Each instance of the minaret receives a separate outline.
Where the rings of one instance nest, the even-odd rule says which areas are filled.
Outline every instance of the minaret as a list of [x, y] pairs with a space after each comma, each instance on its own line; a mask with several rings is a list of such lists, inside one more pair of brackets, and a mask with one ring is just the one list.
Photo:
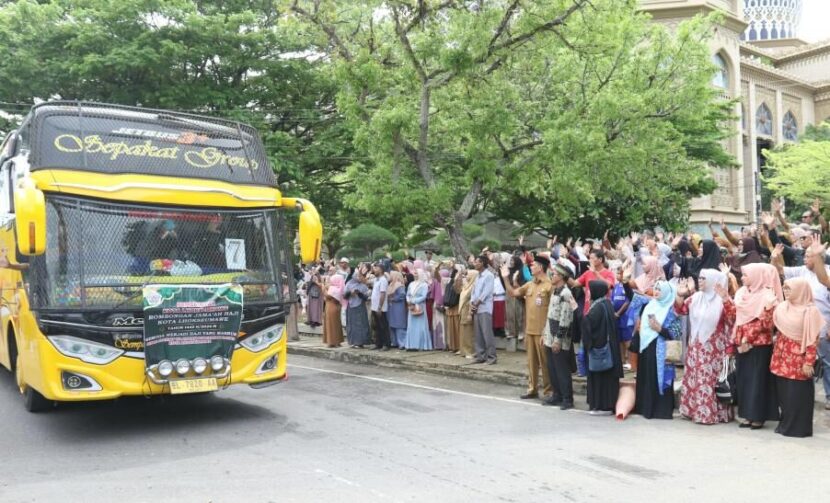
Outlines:
[[802, 9], [802, 0], [744, 0], [744, 19], [749, 25], [742, 36], [742, 40], [753, 41], [764, 41], [797, 38]]

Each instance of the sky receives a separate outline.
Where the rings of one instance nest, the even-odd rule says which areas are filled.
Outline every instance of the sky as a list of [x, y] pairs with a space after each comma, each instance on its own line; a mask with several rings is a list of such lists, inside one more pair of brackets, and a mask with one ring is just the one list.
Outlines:
[[798, 37], [810, 43], [816, 42], [830, 38], [830, 0], [803, 0], [801, 23], [799, 29]]

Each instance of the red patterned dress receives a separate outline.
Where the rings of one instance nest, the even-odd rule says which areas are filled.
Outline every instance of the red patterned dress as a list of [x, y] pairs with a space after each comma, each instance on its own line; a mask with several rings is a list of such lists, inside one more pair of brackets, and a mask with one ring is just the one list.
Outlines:
[[[731, 406], [720, 401], [715, 394], [715, 388], [723, 363], [723, 359], [731, 345], [730, 337], [736, 316], [735, 306], [731, 300], [727, 300], [724, 304], [722, 313], [715, 332], [704, 342], [696, 338], [688, 347], [682, 384], [679, 410], [682, 415], [699, 424], [727, 423], [733, 419], [733, 411]], [[691, 298], [687, 298], [682, 308], [676, 309], [678, 315], [688, 315]]]
[[802, 368], [805, 364], [811, 366], [815, 364], [817, 353], [816, 343], [806, 348], [806, 353], [802, 354], [800, 342], [794, 340], [779, 334], [776, 338], [775, 342], [770, 366], [770, 370], [774, 375], [788, 379], [802, 381], [812, 379], [803, 375]]

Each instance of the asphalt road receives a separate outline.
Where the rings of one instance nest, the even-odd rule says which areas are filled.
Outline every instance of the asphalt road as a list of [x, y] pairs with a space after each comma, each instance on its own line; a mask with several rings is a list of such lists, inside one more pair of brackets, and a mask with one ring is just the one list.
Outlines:
[[135, 399], [63, 406], [43, 415], [25, 412], [8, 373], [0, 371], [0, 502], [37, 501], [86, 502], [236, 502], [513, 501], [698, 501], [715, 502], [770, 501], [784, 498], [813, 499], [829, 492], [830, 413], [818, 412], [816, 435], [810, 439], [787, 439], [774, 434], [771, 427], [759, 431], [739, 430], [736, 424], [702, 427], [682, 420], [648, 421], [636, 417], [621, 422], [576, 410], [563, 412], [516, 399], [519, 389], [292, 356], [288, 382], [259, 391], [239, 386], [210, 395], [160, 400]]

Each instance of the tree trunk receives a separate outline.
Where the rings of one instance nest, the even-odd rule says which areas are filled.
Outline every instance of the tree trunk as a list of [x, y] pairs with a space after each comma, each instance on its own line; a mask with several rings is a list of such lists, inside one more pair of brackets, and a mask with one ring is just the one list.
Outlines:
[[445, 224], [444, 227], [448, 235], [454, 253], [457, 259], [463, 261], [460, 263], [466, 263], [466, 259], [470, 254], [470, 252], [463, 234], [461, 225], [456, 222]]

